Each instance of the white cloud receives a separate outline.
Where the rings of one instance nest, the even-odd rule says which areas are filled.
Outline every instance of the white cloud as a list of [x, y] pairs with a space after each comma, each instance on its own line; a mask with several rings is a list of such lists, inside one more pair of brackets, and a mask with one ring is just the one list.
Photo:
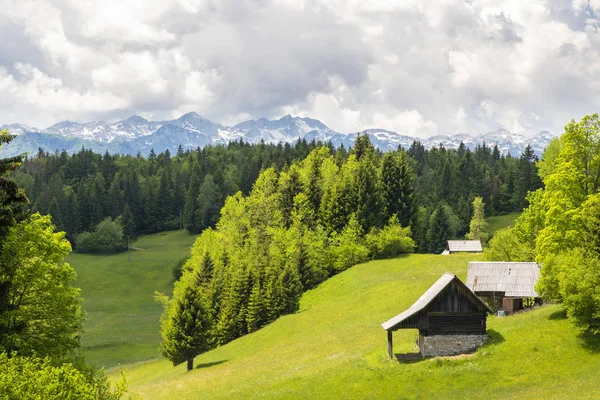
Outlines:
[[161, 119], [194, 110], [217, 122], [228, 124], [251, 118], [280, 116], [287, 113], [318, 118], [334, 129], [347, 133], [377, 127], [419, 136], [465, 132], [480, 133], [500, 127], [525, 133], [548, 129], [558, 133], [569, 119], [597, 111], [600, 106], [600, 65], [599, 0], [469, 0], [442, 0], [434, 5], [415, 0], [265, 0], [241, 3], [234, 0], [180, 0], [169, 2], [159, 0], [0, 0], [0, 32], [5, 36], [0, 44], [0, 123], [20, 122], [43, 126], [61, 119], [116, 119], [135, 113]]

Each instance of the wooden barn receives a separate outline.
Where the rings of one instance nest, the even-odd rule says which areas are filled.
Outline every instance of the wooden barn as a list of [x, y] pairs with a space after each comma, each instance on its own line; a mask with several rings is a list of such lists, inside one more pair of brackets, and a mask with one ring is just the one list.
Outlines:
[[482, 245], [480, 240], [448, 240], [446, 248], [442, 254], [446, 255], [458, 252], [467, 252], [478, 253], [482, 252]]
[[418, 343], [421, 356], [426, 357], [433, 356], [461, 354], [471, 352], [487, 341], [486, 326], [487, 313], [492, 312], [488, 306], [475, 294], [454, 274], [446, 273], [435, 282], [410, 308], [381, 325], [387, 331], [388, 341], [388, 355], [393, 359], [392, 338], [392, 332], [401, 329], [418, 329], [419, 333]]
[[535, 290], [535, 286], [539, 277], [540, 271], [539, 265], [534, 262], [469, 262], [466, 284], [473, 292], [482, 297], [486, 297], [490, 299], [490, 304], [494, 304], [499, 310], [505, 310], [508, 315], [523, 308], [524, 299], [532, 299], [536, 302], [540, 302], [539, 296]]

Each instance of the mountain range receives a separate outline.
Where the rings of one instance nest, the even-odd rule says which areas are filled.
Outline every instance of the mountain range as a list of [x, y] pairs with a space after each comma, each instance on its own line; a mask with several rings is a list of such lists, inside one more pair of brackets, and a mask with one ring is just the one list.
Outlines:
[[[0, 130], [7, 129], [18, 137], [0, 150], [0, 155], [6, 157], [24, 153], [35, 154], [40, 147], [49, 152], [65, 150], [69, 153], [75, 153], [84, 147], [100, 153], [108, 152], [134, 155], [140, 153], [146, 156], [152, 148], [157, 154], [168, 149], [173, 155], [180, 145], [185, 149], [193, 149], [210, 145], [217, 145], [242, 140], [249, 143], [294, 143], [300, 139], [321, 141], [325, 142], [330, 141], [336, 146], [352, 147], [357, 133], [342, 133], [334, 131], [318, 120], [287, 115], [279, 119], [271, 120], [264, 118], [246, 121], [230, 127], [215, 123], [204, 118], [193, 111], [176, 119], [167, 121], [150, 121], [136, 115], [111, 124], [100, 121], [81, 123], [66, 121], [60, 122], [44, 129], [40, 129], [22, 124], [1, 125]], [[383, 151], [396, 149], [400, 146], [407, 148], [417, 139], [427, 148], [442, 145], [446, 148], [457, 148], [462, 141], [465, 146], [472, 149], [479, 144], [485, 143], [489, 146], [497, 145], [502, 154], [520, 155], [528, 144], [532, 147], [536, 154], [540, 155], [554, 135], [545, 130], [530, 138], [501, 129], [479, 135], [460, 134], [452, 136], [438, 135], [425, 139], [421, 139], [382, 129], [367, 129], [366, 132], [375, 146]]]

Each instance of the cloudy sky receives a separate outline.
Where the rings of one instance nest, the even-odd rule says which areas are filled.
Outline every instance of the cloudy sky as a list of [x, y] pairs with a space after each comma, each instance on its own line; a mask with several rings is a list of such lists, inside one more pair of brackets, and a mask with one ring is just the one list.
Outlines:
[[278, 118], [285, 114], [315, 117], [334, 129], [347, 133], [375, 126], [425, 138], [434, 134], [481, 133], [502, 127], [525, 135], [545, 129], [558, 134], [567, 121], [600, 110], [600, 38], [599, 29], [600, 0], [441, 0], [426, 2], [419, 0], [102, 0], [0, 0], [0, 125], [19, 122], [42, 128], [65, 119], [83, 122], [93, 120], [115, 121], [135, 113], [151, 119], [168, 119], [193, 110], [214, 121], [228, 125], [258, 117]]

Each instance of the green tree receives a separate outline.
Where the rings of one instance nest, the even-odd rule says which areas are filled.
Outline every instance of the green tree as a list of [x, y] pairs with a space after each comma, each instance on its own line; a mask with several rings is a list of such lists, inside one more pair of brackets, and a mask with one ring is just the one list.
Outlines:
[[76, 242], [77, 244], [76, 252], [87, 253], [113, 253], [123, 251], [127, 249], [123, 231], [122, 219], [118, 218], [114, 221], [109, 216], [97, 225], [93, 232], [84, 232], [78, 235]]
[[128, 239], [133, 240], [136, 238], [136, 232], [137, 228], [136, 227], [134, 215], [132, 213], [128, 204], [125, 204], [122, 214], [123, 228], [123, 236]]
[[373, 228], [371, 232], [365, 237], [366, 244], [373, 258], [386, 258], [396, 256], [401, 254], [414, 252], [415, 244], [411, 236], [410, 227], [402, 227], [395, 213], [390, 219], [387, 225], [381, 229]]
[[48, 358], [42, 359], [35, 357], [10, 357], [5, 353], [0, 353], [0, 393], [2, 398], [9, 399], [86, 400], [118, 400], [126, 393], [126, 386], [124, 380], [118, 383], [114, 391], [110, 389], [108, 382], [103, 375], [91, 378], [68, 363], [57, 365]]
[[30, 218], [11, 227], [3, 243], [0, 253], [0, 282], [4, 282], [4, 289], [0, 305], [0, 350], [10, 354], [17, 352], [21, 355], [49, 356], [56, 359], [71, 355], [79, 345], [79, 334], [81, 330], [83, 317], [80, 306], [79, 290], [71, 286], [75, 279], [75, 271], [63, 260], [71, 249], [69, 242], [64, 238], [64, 232], [55, 233], [49, 216], [34, 214]]
[[[23, 155], [4, 159], [0, 159], [0, 247], [3, 238], [7, 233], [9, 228], [16, 223], [18, 219], [23, 217], [24, 213], [23, 205], [27, 203], [28, 201], [23, 191], [19, 189], [16, 183], [6, 175], [9, 174], [22, 164]], [[4, 145], [10, 143], [15, 136], [9, 134], [6, 129], [0, 132], [0, 148]]]
[[381, 168], [381, 179], [382, 187], [383, 207], [388, 220], [392, 215], [396, 215], [402, 226], [409, 226], [414, 217], [413, 182], [413, 174], [412, 169], [409, 165], [405, 153], [401, 152], [397, 154], [389, 152], [384, 155]]
[[163, 303], [164, 311], [161, 320], [162, 350], [163, 355], [172, 362], [175, 366], [187, 361], [187, 370], [191, 371], [193, 367], [193, 361], [196, 356], [210, 349], [213, 341], [211, 335], [212, 325], [205, 292], [201, 287], [196, 271], [186, 271], [180, 280], [176, 282], [173, 297], [170, 301], [163, 295], [159, 295], [159, 300]]
[[428, 250], [430, 253], [439, 254], [445, 249], [448, 239], [451, 239], [451, 230], [449, 218], [445, 208], [440, 204], [435, 210], [431, 216], [427, 236]]
[[466, 236], [467, 239], [472, 240], [481, 240], [482, 242], [486, 242], [488, 238], [487, 229], [487, 222], [485, 221], [484, 208], [483, 198], [478, 196], [473, 200], [473, 216], [470, 223], [470, 228], [469, 232]]

